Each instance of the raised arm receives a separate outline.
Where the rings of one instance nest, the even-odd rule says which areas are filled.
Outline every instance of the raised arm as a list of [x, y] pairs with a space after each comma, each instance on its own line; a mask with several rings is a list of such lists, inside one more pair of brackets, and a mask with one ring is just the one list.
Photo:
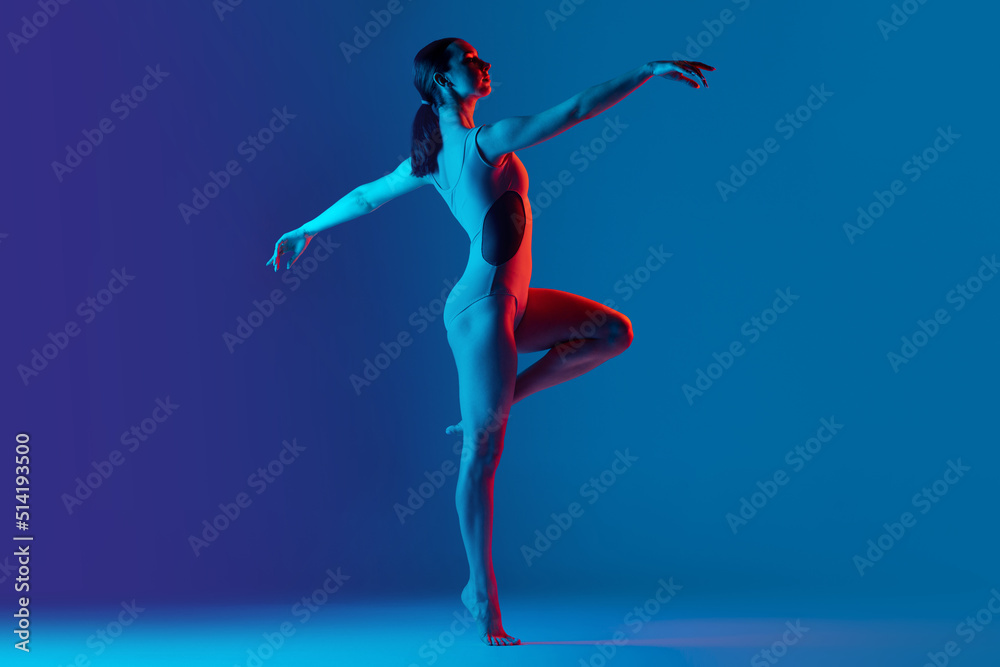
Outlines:
[[696, 75], [705, 81], [698, 68], [715, 69], [702, 63], [683, 61], [652, 61], [629, 71], [615, 78], [588, 88], [559, 104], [538, 114], [505, 118], [492, 124], [484, 125], [478, 136], [479, 146], [485, 158], [494, 165], [506, 153], [535, 145], [558, 135], [582, 121], [594, 117], [623, 99], [653, 76], [668, 76], [676, 80], [683, 81], [695, 88], [700, 87], [698, 83], [685, 75]]

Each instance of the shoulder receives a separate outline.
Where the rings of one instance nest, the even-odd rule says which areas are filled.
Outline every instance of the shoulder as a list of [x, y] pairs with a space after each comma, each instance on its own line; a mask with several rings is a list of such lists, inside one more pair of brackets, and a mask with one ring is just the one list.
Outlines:
[[499, 152], [495, 147], [496, 143], [493, 139], [492, 132], [495, 124], [483, 124], [472, 129], [470, 133], [472, 137], [471, 142], [473, 146], [470, 150], [475, 150], [481, 160], [489, 167], [494, 168], [503, 166], [511, 152]]

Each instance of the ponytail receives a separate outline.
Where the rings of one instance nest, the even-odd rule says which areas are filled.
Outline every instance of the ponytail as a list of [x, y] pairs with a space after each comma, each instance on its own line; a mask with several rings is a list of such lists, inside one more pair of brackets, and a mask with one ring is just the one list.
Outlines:
[[411, 173], [419, 177], [437, 171], [437, 157], [442, 147], [443, 142], [437, 109], [442, 101], [438, 99], [434, 77], [435, 73], [448, 70], [448, 58], [446, 50], [457, 38], [444, 38], [432, 42], [419, 51], [414, 60], [414, 85], [421, 97], [422, 102], [415, 115], [412, 127], [411, 142]]

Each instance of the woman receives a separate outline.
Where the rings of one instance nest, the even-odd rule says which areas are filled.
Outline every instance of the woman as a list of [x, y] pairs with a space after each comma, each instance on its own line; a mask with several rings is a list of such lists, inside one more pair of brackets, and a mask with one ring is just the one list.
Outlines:
[[[414, 121], [411, 156], [385, 177], [356, 188], [315, 219], [280, 237], [269, 263], [276, 270], [284, 257], [288, 269], [317, 233], [370, 212], [395, 197], [432, 183], [471, 238], [467, 268], [447, 298], [443, 319], [458, 370], [461, 422], [446, 429], [446, 433], [463, 433], [463, 448], [455, 498], [471, 576], [460, 597], [477, 621], [482, 640], [491, 645], [511, 645], [521, 642], [503, 631], [491, 554], [493, 482], [502, 448], [509, 407], [531, 394], [576, 377], [624, 351], [633, 340], [629, 318], [595, 301], [566, 292], [530, 287], [532, 216], [527, 194], [528, 174], [514, 151], [536, 145], [613, 106], [652, 76], [669, 77], [699, 89], [695, 76], [708, 86], [700, 69], [715, 70], [704, 63], [684, 61], [653, 61], [583, 91], [552, 108], [531, 116], [511, 117], [476, 127], [473, 118], [477, 100], [490, 94], [489, 66], [468, 42], [454, 37], [430, 42], [414, 58], [414, 84], [423, 99]], [[517, 355], [545, 350], [549, 352], [518, 375]], [[589, 322], [596, 334], [583, 340], [568, 333]]]

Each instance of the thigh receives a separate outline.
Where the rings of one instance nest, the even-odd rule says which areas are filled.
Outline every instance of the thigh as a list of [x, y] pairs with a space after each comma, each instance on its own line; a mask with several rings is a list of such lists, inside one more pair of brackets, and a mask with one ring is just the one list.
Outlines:
[[564, 291], [542, 288], [530, 288], [525, 312], [514, 334], [517, 353], [528, 353], [546, 350], [562, 342], [583, 338], [612, 338], [631, 329], [631, 323], [626, 316], [596, 301]]
[[448, 340], [454, 356], [458, 372], [460, 408], [464, 428], [468, 429], [468, 425], [478, 428], [493, 424], [504, 427], [513, 396], [517, 372], [517, 352], [514, 340], [513, 324], [516, 306], [516, 299], [510, 294], [495, 294], [477, 301], [456, 317], [447, 330]]

